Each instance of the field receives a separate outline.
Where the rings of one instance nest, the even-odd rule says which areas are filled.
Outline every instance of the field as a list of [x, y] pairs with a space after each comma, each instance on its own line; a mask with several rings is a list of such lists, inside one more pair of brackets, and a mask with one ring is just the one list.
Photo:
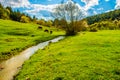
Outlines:
[[51, 44], [43, 50], [40, 50], [29, 59], [31, 60], [26, 61], [24, 64], [22, 69], [16, 77], [16, 79], [14, 80], [120, 80], [120, 30], [105, 30], [107, 31], [91, 32], [86, 32], [75, 36], [67, 37], [63, 40], [57, 43]]
[[[38, 26], [37, 24], [29, 23], [21, 23], [13, 21], [7, 20], [1, 20], [0, 18], [0, 62], [4, 60], [8, 59], [13, 56], [19, 53], [25, 49], [40, 42], [42, 42], [53, 38], [60, 35], [61, 35], [65, 34], [61, 31], [58, 32], [56, 29], [52, 28], [44, 27], [45, 28], [41, 30], [37, 28], [39, 27]], [[53, 34], [51, 34], [44, 32], [44, 29], [48, 29], [53, 30]]]

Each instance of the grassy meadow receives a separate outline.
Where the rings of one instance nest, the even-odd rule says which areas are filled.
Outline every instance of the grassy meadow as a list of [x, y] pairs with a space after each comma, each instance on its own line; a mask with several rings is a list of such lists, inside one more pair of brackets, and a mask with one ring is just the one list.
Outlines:
[[29, 59], [31, 60], [26, 61], [24, 64], [22, 69], [16, 77], [15, 80], [120, 80], [120, 30], [102, 30], [104, 31], [94, 32], [87, 32], [79, 34], [79, 35], [67, 37], [63, 40], [57, 43], [53, 43], [48, 46], [43, 50], [40, 50]]
[[[25, 49], [40, 42], [42, 42], [53, 38], [57, 36], [65, 34], [61, 31], [57, 31], [57, 29], [53, 28], [43, 27], [44, 29], [40, 30], [42, 29], [38, 29], [38, 27], [39, 25], [31, 23], [21, 23], [9, 20], [4, 20], [0, 19], [0, 62], [11, 57], [12, 56], [13, 56], [19, 53]], [[53, 34], [51, 34], [44, 32], [45, 29], [52, 30], [53, 30]]]

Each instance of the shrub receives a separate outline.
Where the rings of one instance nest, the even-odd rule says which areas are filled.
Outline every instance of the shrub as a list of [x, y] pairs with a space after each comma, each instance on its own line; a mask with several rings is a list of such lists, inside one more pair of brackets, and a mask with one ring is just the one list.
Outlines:
[[90, 27], [90, 32], [97, 32], [98, 30], [98, 28], [96, 27], [92, 27], [91, 29]]

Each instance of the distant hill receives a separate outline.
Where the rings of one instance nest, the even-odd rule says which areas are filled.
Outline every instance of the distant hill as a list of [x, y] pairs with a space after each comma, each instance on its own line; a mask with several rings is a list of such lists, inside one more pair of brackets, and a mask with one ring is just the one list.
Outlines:
[[120, 20], [120, 9], [112, 11], [105, 13], [96, 15], [88, 17], [86, 19], [89, 25], [93, 24], [97, 22], [109, 20], [113, 20], [111, 21], [116, 20]]

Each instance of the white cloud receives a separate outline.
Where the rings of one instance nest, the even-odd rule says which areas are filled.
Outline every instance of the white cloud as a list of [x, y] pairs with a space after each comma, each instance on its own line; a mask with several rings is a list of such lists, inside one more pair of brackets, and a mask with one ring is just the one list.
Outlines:
[[[22, 12], [25, 12], [31, 15], [37, 15], [37, 17], [41, 18], [50, 19], [50, 17], [45, 18], [43, 15], [39, 13], [40, 11], [44, 10], [52, 12], [52, 9], [56, 7], [58, 4], [48, 5], [36, 4], [32, 4], [28, 1], [30, 0], [0, 0], [0, 4], [1, 3], [5, 6], [10, 6], [14, 8], [15, 8], [25, 7], [26, 9], [26, 10]], [[52, 0], [47, 0], [50, 1]]]
[[[42, 17], [44, 16], [40, 13], [40, 11], [45, 10], [51, 12], [53, 12], [53, 9], [60, 4], [45, 5], [39, 4], [33, 4], [29, 2], [31, 1], [27, 0], [0, 0], [0, 4], [1, 3], [5, 6], [10, 6], [14, 8], [18, 8], [23, 7], [27, 10], [22, 11], [25, 12], [31, 15], [37, 15], [35, 16], [42, 18], [40, 17], [44, 18], [46, 17]], [[88, 15], [87, 10], [91, 8], [92, 6], [97, 5], [98, 5], [98, 0], [81, 0], [86, 4], [86, 6], [82, 7], [78, 4], [77, 4], [80, 9], [83, 10], [85, 15]], [[47, 17], [47, 19], [50, 19], [52, 17]], [[53, 0], [49, 0], [47, 1], [51, 1]], [[38, 0], [34, 0], [36, 1]], [[72, 0], [68, 0], [70, 1]]]
[[34, 4], [31, 4], [31, 8], [33, 9], [29, 10], [25, 10], [24, 12], [28, 13], [32, 15], [36, 15], [40, 13], [40, 11], [44, 11], [43, 10], [47, 11], [52, 12], [53, 10], [58, 4], [48, 5]]
[[94, 12], [92, 13], [96, 15], [98, 13], [96, 11], [92, 11]]
[[116, 4], [115, 9], [120, 9], [120, 0], [116, 0]]
[[109, 10], [105, 11], [106, 12], [114, 11], [114, 9]]
[[5, 6], [10, 6], [15, 8], [20, 7], [27, 7], [27, 9], [30, 5], [30, 2], [27, 0], [0, 0], [0, 4], [1, 3]]
[[94, 6], [99, 4], [99, 0], [80, 0], [86, 4], [84, 8], [86, 10], [87, 10]]
[[107, 2], [110, 0], [105, 0]]
[[45, 11], [52, 12], [54, 8], [58, 5], [60, 4], [47, 5], [35, 4], [31, 4], [31, 8], [33, 8], [29, 10], [25, 10], [24, 12], [29, 13], [31, 15], [35, 15], [39, 18], [46, 19], [44, 20], [51, 19], [53, 18], [50, 16], [46, 16], [48, 17], [44, 16], [42, 16], [44, 15], [39, 12], [41, 11]]
[[103, 8], [99, 8], [96, 10], [103, 10]]
[[36, 10], [46, 10], [52, 12], [52, 10], [59, 4], [47, 5], [35, 4], [30, 5], [33, 7], [31, 8], [34, 8]]

